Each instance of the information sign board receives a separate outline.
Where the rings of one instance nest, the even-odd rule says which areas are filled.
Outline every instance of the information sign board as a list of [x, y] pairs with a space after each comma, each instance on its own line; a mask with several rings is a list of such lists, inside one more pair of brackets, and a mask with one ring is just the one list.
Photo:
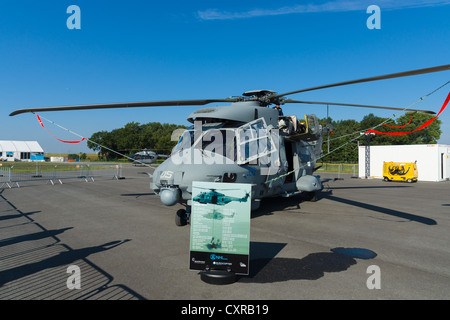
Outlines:
[[199, 182], [193, 182], [192, 193], [190, 249], [190, 270], [224, 270], [248, 276], [249, 264], [250, 223], [251, 201], [251, 184], [246, 184]]

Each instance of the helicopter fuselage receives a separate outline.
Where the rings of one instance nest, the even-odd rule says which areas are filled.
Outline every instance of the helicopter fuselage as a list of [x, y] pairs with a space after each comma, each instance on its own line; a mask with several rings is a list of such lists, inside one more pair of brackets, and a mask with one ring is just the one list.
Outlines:
[[155, 162], [158, 156], [155, 152], [149, 151], [142, 151], [134, 154], [129, 157], [129, 161], [140, 164], [151, 164]]

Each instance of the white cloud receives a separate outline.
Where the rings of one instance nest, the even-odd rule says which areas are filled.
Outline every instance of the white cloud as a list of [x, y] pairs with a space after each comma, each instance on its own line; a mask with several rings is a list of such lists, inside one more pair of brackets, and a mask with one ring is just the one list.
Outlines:
[[362, 10], [366, 10], [369, 5], [377, 5], [382, 9], [387, 9], [391, 10], [409, 8], [416, 8], [432, 6], [450, 5], [450, 0], [368, 0], [364, 1], [358, 0], [336, 0], [319, 4], [309, 3], [272, 9], [256, 9], [245, 11], [236, 11], [234, 12], [224, 11], [217, 9], [209, 9], [202, 11], [198, 11], [198, 17], [203, 20], [225, 20], [251, 18], [255, 17], [272, 16], [291, 14], [326, 12], [344, 12]]

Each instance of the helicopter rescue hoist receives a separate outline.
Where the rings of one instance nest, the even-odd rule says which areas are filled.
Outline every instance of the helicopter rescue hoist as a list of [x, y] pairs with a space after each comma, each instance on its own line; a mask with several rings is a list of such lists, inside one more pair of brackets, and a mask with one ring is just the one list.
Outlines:
[[212, 182], [243, 183], [252, 185], [251, 200], [252, 210], [257, 209], [263, 198], [281, 196], [287, 197], [301, 193], [313, 200], [322, 187], [319, 177], [314, 175], [316, 160], [322, 156], [322, 137], [324, 128], [319, 124], [317, 116], [308, 113], [303, 120], [293, 116], [282, 116], [277, 109], [272, 108], [273, 104], [281, 106], [288, 103], [330, 106], [345, 106], [421, 112], [435, 115], [434, 111], [357, 104], [293, 100], [285, 97], [293, 94], [361, 83], [405, 77], [450, 70], [450, 64], [434, 67], [359, 79], [318, 86], [279, 94], [270, 90], [257, 90], [245, 92], [242, 96], [218, 99], [177, 100], [50, 107], [22, 109], [12, 112], [10, 116], [28, 112], [38, 112], [116, 108], [202, 106], [213, 103], [232, 103], [227, 106], [206, 107], [192, 112], [187, 120], [193, 125], [184, 131], [168, 159], [158, 166], [153, 173], [150, 188], [159, 195], [162, 203], [168, 206], [182, 204], [186, 208], [177, 211], [175, 219], [177, 225], [186, 225], [189, 219], [192, 200], [192, 181]]

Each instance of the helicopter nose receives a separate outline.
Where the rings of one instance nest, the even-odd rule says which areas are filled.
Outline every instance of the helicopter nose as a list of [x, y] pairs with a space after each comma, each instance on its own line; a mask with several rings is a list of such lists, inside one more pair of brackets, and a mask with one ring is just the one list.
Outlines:
[[172, 206], [179, 202], [180, 198], [180, 191], [178, 188], [174, 187], [170, 187], [166, 188], [163, 188], [160, 193], [160, 198], [162, 203], [167, 206]]

